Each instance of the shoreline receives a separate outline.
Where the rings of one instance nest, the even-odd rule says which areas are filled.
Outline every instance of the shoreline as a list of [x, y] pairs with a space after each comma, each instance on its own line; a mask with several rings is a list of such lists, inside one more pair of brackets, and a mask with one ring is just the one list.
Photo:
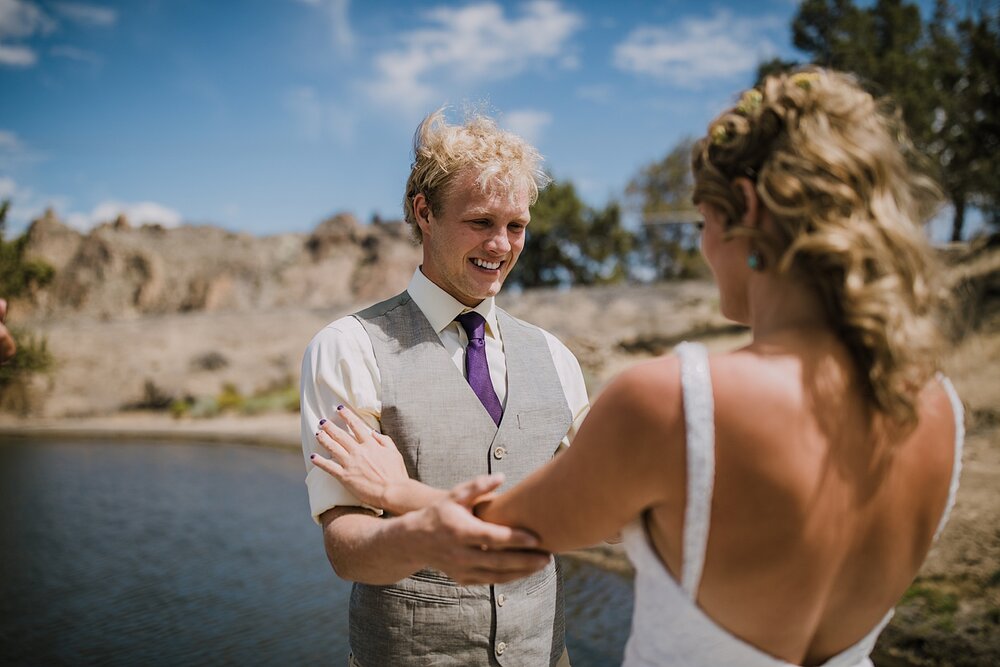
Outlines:
[[51, 419], [0, 419], [0, 437], [19, 438], [94, 440], [150, 440], [166, 442], [193, 442], [242, 444], [300, 451], [299, 418], [297, 414], [273, 414], [251, 417], [221, 417], [203, 420], [179, 419], [160, 413], [132, 412], [101, 417]]

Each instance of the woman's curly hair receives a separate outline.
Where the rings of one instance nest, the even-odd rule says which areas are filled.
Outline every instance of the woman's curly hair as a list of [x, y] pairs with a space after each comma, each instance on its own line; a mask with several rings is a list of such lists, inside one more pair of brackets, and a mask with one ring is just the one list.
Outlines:
[[693, 147], [694, 200], [712, 205], [724, 214], [730, 233], [744, 233], [733, 225], [745, 212], [745, 201], [733, 179], [744, 176], [755, 182], [755, 190], [773, 220], [774, 233], [753, 232], [752, 243], [760, 247], [774, 269], [810, 283], [823, 302], [830, 323], [847, 346], [878, 410], [908, 426], [916, 423], [916, 395], [937, 369], [943, 340], [939, 318], [944, 297], [937, 261], [924, 232], [924, 224], [937, 210], [941, 197], [937, 185], [923, 173], [922, 164], [907, 136], [899, 114], [888, 102], [875, 100], [851, 75], [810, 67], [795, 73], [770, 76], [712, 122], [708, 134]]

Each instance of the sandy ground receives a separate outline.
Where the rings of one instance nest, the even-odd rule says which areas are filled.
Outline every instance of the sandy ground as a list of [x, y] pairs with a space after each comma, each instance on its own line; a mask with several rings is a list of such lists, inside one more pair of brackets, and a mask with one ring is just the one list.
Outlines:
[[[229, 383], [247, 395], [270, 386], [297, 384], [300, 354], [313, 334], [331, 320], [354, 309], [335, 312], [292, 308], [264, 312], [183, 314], [119, 321], [80, 319], [34, 323], [34, 330], [45, 335], [59, 364], [52, 375], [32, 387], [39, 412], [29, 419], [0, 416], [0, 434], [39, 437], [83, 436], [234, 441], [299, 449], [298, 414], [276, 413], [250, 417], [229, 414], [213, 419], [174, 419], [165, 412], [122, 411], [124, 406], [141, 401], [150, 381], [166, 396], [212, 396]], [[875, 662], [880, 665], [1000, 665], [1000, 372], [1000, 317], [995, 317], [954, 348], [945, 366], [967, 406], [968, 429], [962, 482], [952, 520], [879, 643]], [[700, 339], [714, 349], [728, 349], [748, 339], [745, 332], [730, 327], [717, 313], [716, 292], [710, 283], [685, 283], [628, 288], [616, 287], [564, 291], [548, 290], [504, 296], [500, 303], [510, 311], [557, 334], [580, 358], [592, 396], [615, 374], [632, 363], [666, 351], [679, 339]], [[593, 550], [581, 556], [621, 571], [629, 570], [619, 548]], [[222, 366], [208, 371], [200, 360], [210, 353], [225, 360]]]

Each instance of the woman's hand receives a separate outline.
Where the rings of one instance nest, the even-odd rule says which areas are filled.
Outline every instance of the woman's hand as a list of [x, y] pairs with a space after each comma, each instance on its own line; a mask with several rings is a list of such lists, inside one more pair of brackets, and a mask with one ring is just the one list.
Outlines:
[[329, 459], [316, 455], [311, 456], [313, 464], [333, 476], [364, 504], [374, 507], [392, 509], [389, 500], [395, 487], [406, 485], [409, 479], [403, 459], [391, 438], [375, 431], [347, 407], [339, 406], [338, 411], [350, 430], [346, 431], [327, 420], [322, 420], [315, 438], [331, 454]]

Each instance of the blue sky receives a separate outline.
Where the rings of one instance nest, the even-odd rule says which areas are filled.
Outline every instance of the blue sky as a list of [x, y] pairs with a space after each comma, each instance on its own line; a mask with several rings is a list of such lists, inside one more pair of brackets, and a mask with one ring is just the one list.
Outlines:
[[483, 108], [537, 144], [555, 178], [572, 180], [587, 203], [597, 206], [621, 195], [627, 181], [644, 164], [661, 157], [685, 134], [698, 134], [736, 91], [752, 83], [757, 62], [770, 56], [795, 57], [788, 28], [798, 3], [787, 0], [744, 2], [663, 1], [573, 2], [568, 1], [482, 2], [359, 0], [143, 0], [91, 3], [0, 0], [0, 197], [12, 197], [11, 228], [19, 231], [48, 205], [81, 230], [126, 211], [133, 222], [206, 223], [261, 234], [308, 230], [336, 211], [351, 211], [361, 219], [400, 217], [400, 200], [409, 166], [412, 132], [423, 115], [446, 103], [459, 119], [465, 107]]

